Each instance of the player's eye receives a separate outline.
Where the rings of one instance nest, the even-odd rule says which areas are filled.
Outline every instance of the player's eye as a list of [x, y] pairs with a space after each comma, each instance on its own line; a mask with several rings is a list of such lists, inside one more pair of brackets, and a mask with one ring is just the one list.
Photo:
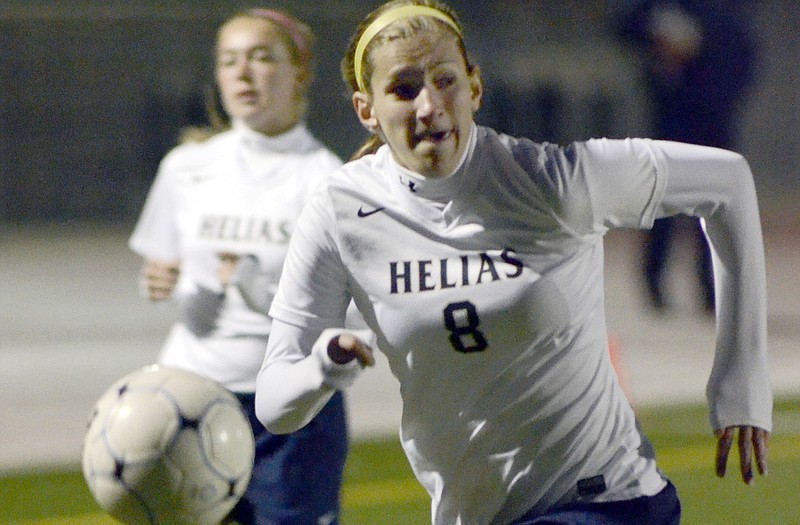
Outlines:
[[442, 74], [438, 75], [434, 78], [434, 84], [437, 88], [441, 90], [446, 88], [456, 83], [457, 79], [456, 74], [447, 73]]
[[424, 85], [424, 79], [418, 75], [408, 75], [402, 74], [397, 76], [394, 80], [387, 85], [386, 91], [401, 100], [414, 100], [420, 93]]
[[398, 84], [391, 89], [391, 92], [399, 98], [403, 100], [411, 100], [415, 99], [421, 90], [421, 85], [413, 84]]
[[220, 67], [232, 67], [237, 63], [237, 59], [236, 54], [224, 52], [217, 55], [217, 65]]
[[282, 56], [285, 54], [280, 52], [280, 50], [267, 47], [258, 47], [250, 51], [248, 58], [256, 62], [265, 63], [279, 62], [286, 59], [288, 57]]

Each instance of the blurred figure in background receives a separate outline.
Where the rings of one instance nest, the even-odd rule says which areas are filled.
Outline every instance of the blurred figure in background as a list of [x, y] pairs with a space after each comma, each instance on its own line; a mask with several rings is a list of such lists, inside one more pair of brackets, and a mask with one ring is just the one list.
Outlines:
[[[752, 29], [753, 18], [740, 0], [635, 0], [622, 3], [618, 20], [618, 31], [624, 42], [633, 45], [641, 56], [645, 68], [647, 87], [652, 105], [652, 138], [737, 150], [740, 108], [754, 81], [755, 44]], [[669, 217], [657, 219], [647, 236], [644, 248], [644, 277], [651, 304], [658, 310], [664, 310], [670, 302], [665, 286], [667, 265], [673, 240], [682, 222], [689, 224], [698, 252], [697, 267], [703, 307], [710, 312], [714, 310], [714, 285], [711, 269], [711, 254], [698, 220], [681, 217]]]
[[346, 414], [342, 395], [334, 395], [310, 425], [289, 435], [272, 435], [254, 417], [255, 383], [272, 325], [267, 314], [282, 268], [291, 232], [309, 193], [323, 177], [342, 163], [307, 130], [304, 119], [313, 66], [311, 31], [306, 25], [283, 12], [255, 8], [232, 17], [219, 28], [216, 46], [216, 92], [210, 107], [211, 130], [201, 129], [185, 134], [184, 141], [163, 159], [129, 246], [144, 258], [143, 290], [151, 300], [178, 299], [181, 313], [160, 354], [160, 364], [190, 370], [217, 381], [236, 394], [249, 415], [256, 439], [256, 462], [250, 486], [230, 517], [243, 525], [328, 525], [338, 522], [340, 489], [347, 448]]

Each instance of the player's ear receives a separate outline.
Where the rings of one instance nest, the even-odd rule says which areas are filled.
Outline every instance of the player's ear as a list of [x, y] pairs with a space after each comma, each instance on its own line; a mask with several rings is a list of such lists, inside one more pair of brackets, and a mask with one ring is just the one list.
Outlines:
[[481, 74], [480, 67], [477, 65], [472, 65], [468, 73], [471, 92], [472, 109], [474, 113], [480, 108], [482, 100], [483, 88], [483, 80]]
[[357, 116], [362, 125], [369, 131], [374, 134], [377, 134], [379, 127], [378, 121], [374, 113], [371, 98], [368, 94], [360, 91], [355, 91], [352, 96], [352, 102]]

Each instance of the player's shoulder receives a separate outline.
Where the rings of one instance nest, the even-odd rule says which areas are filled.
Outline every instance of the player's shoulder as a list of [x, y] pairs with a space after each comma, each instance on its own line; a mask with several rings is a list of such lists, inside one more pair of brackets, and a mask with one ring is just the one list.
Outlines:
[[201, 137], [194, 137], [190, 136], [184, 139], [168, 153], [165, 158], [169, 159], [173, 162], [191, 162], [204, 161], [217, 155], [222, 151], [228, 150], [234, 143], [236, 139], [233, 130], [228, 130]]
[[585, 143], [575, 142], [565, 146], [548, 142], [538, 142], [525, 137], [517, 137], [499, 133], [489, 128], [480, 128], [478, 137], [484, 170], [488, 168], [487, 164], [491, 164], [491, 171], [500, 185], [512, 184], [527, 188], [532, 199], [541, 199], [543, 205], [560, 209], [564, 204], [563, 200], [573, 194], [573, 190], [577, 190], [577, 194], [585, 194]]
[[320, 142], [316, 142], [315, 148], [309, 150], [305, 155], [307, 163], [313, 165], [321, 171], [332, 171], [342, 166], [343, 162], [340, 157]]
[[210, 174], [218, 171], [213, 168], [228, 159], [235, 140], [231, 131], [225, 131], [213, 135], [202, 140], [185, 140], [168, 152], [163, 159], [160, 166], [160, 171], [166, 176], [182, 180], [190, 175], [195, 178], [205, 173]]
[[331, 211], [346, 205], [354, 199], [359, 200], [370, 199], [378, 195], [387, 195], [389, 190], [381, 170], [382, 159], [380, 154], [375, 155], [368, 155], [356, 160], [351, 160], [339, 166], [321, 179], [311, 194], [311, 199], [316, 205]]
[[528, 138], [513, 136], [498, 132], [491, 128], [479, 126], [477, 133], [477, 145], [473, 164], [481, 165], [483, 169], [495, 174], [495, 178], [505, 184], [511, 179], [535, 182], [563, 164], [558, 158], [564, 150], [556, 145], [545, 142], [537, 142]]
[[489, 128], [479, 128], [479, 136], [484, 154], [488, 151], [492, 157], [506, 163], [511, 162], [531, 176], [548, 178], [557, 177], [572, 177], [584, 172], [588, 165], [593, 164], [599, 159], [629, 154], [639, 146], [628, 139], [595, 138], [562, 144], [544, 141], [538, 142], [525, 137], [512, 136], [497, 132]]
[[305, 123], [297, 126], [279, 139], [279, 144], [271, 147], [283, 156], [283, 162], [293, 170], [297, 169], [320, 173], [327, 173], [341, 166], [342, 162], [340, 157], [314, 135], [305, 125]]
[[377, 151], [346, 162], [338, 172], [341, 177], [346, 177], [359, 179], [364, 178], [379, 178], [378, 175], [382, 173], [387, 169], [391, 156], [391, 151], [387, 145], [382, 145]]
[[370, 188], [375, 189], [385, 187], [385, 179], [384, 174], [387, 161], [390, 154], [387, 146], [383, 146], [375, 153], [367, 155], [357, 159], [346, 162], [330, 174], [327, 180], [328, 188], [332, 190], [339, 188], [348, 189], [357, 188], [368, 192]]
[[489, 127], [478, 126], [477, 139], [482, 149], [491, 151], [497, 154], [498, 151], [502, 151], [516, 159], [527, 158], [538, 158], [559, 147], [546, 142], [537, 142], [529, 138], [514, 136], [499, 132]]

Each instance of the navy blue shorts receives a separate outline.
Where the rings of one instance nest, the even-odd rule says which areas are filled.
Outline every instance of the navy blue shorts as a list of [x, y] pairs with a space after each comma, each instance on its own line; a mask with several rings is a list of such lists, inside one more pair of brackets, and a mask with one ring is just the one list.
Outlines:
[[670, 481], [667, 487], [654, 496], [636, 498], [631, 500], [595, 503], [577, 503], [554, 509], [544, 514], [536, 516], [524, 517], [514, 521], [512, 525], [680, 525], [681, 509], [676, 489]]
[[343, 393], [337, 392], [315, 418], [303, 428], [291, 434], [275, 435], [267, 431], [255, 417], [255, 395], [237, 393], [254, 430], [256, 445], [255, 463], [252, 479], [242, 499], [233, 510], [229, 518], [243, 525], [304, 525], [313, 524], [330, 525], [338, 523], [340, 511], [340, 492], [348, 445], [348, 433]]

